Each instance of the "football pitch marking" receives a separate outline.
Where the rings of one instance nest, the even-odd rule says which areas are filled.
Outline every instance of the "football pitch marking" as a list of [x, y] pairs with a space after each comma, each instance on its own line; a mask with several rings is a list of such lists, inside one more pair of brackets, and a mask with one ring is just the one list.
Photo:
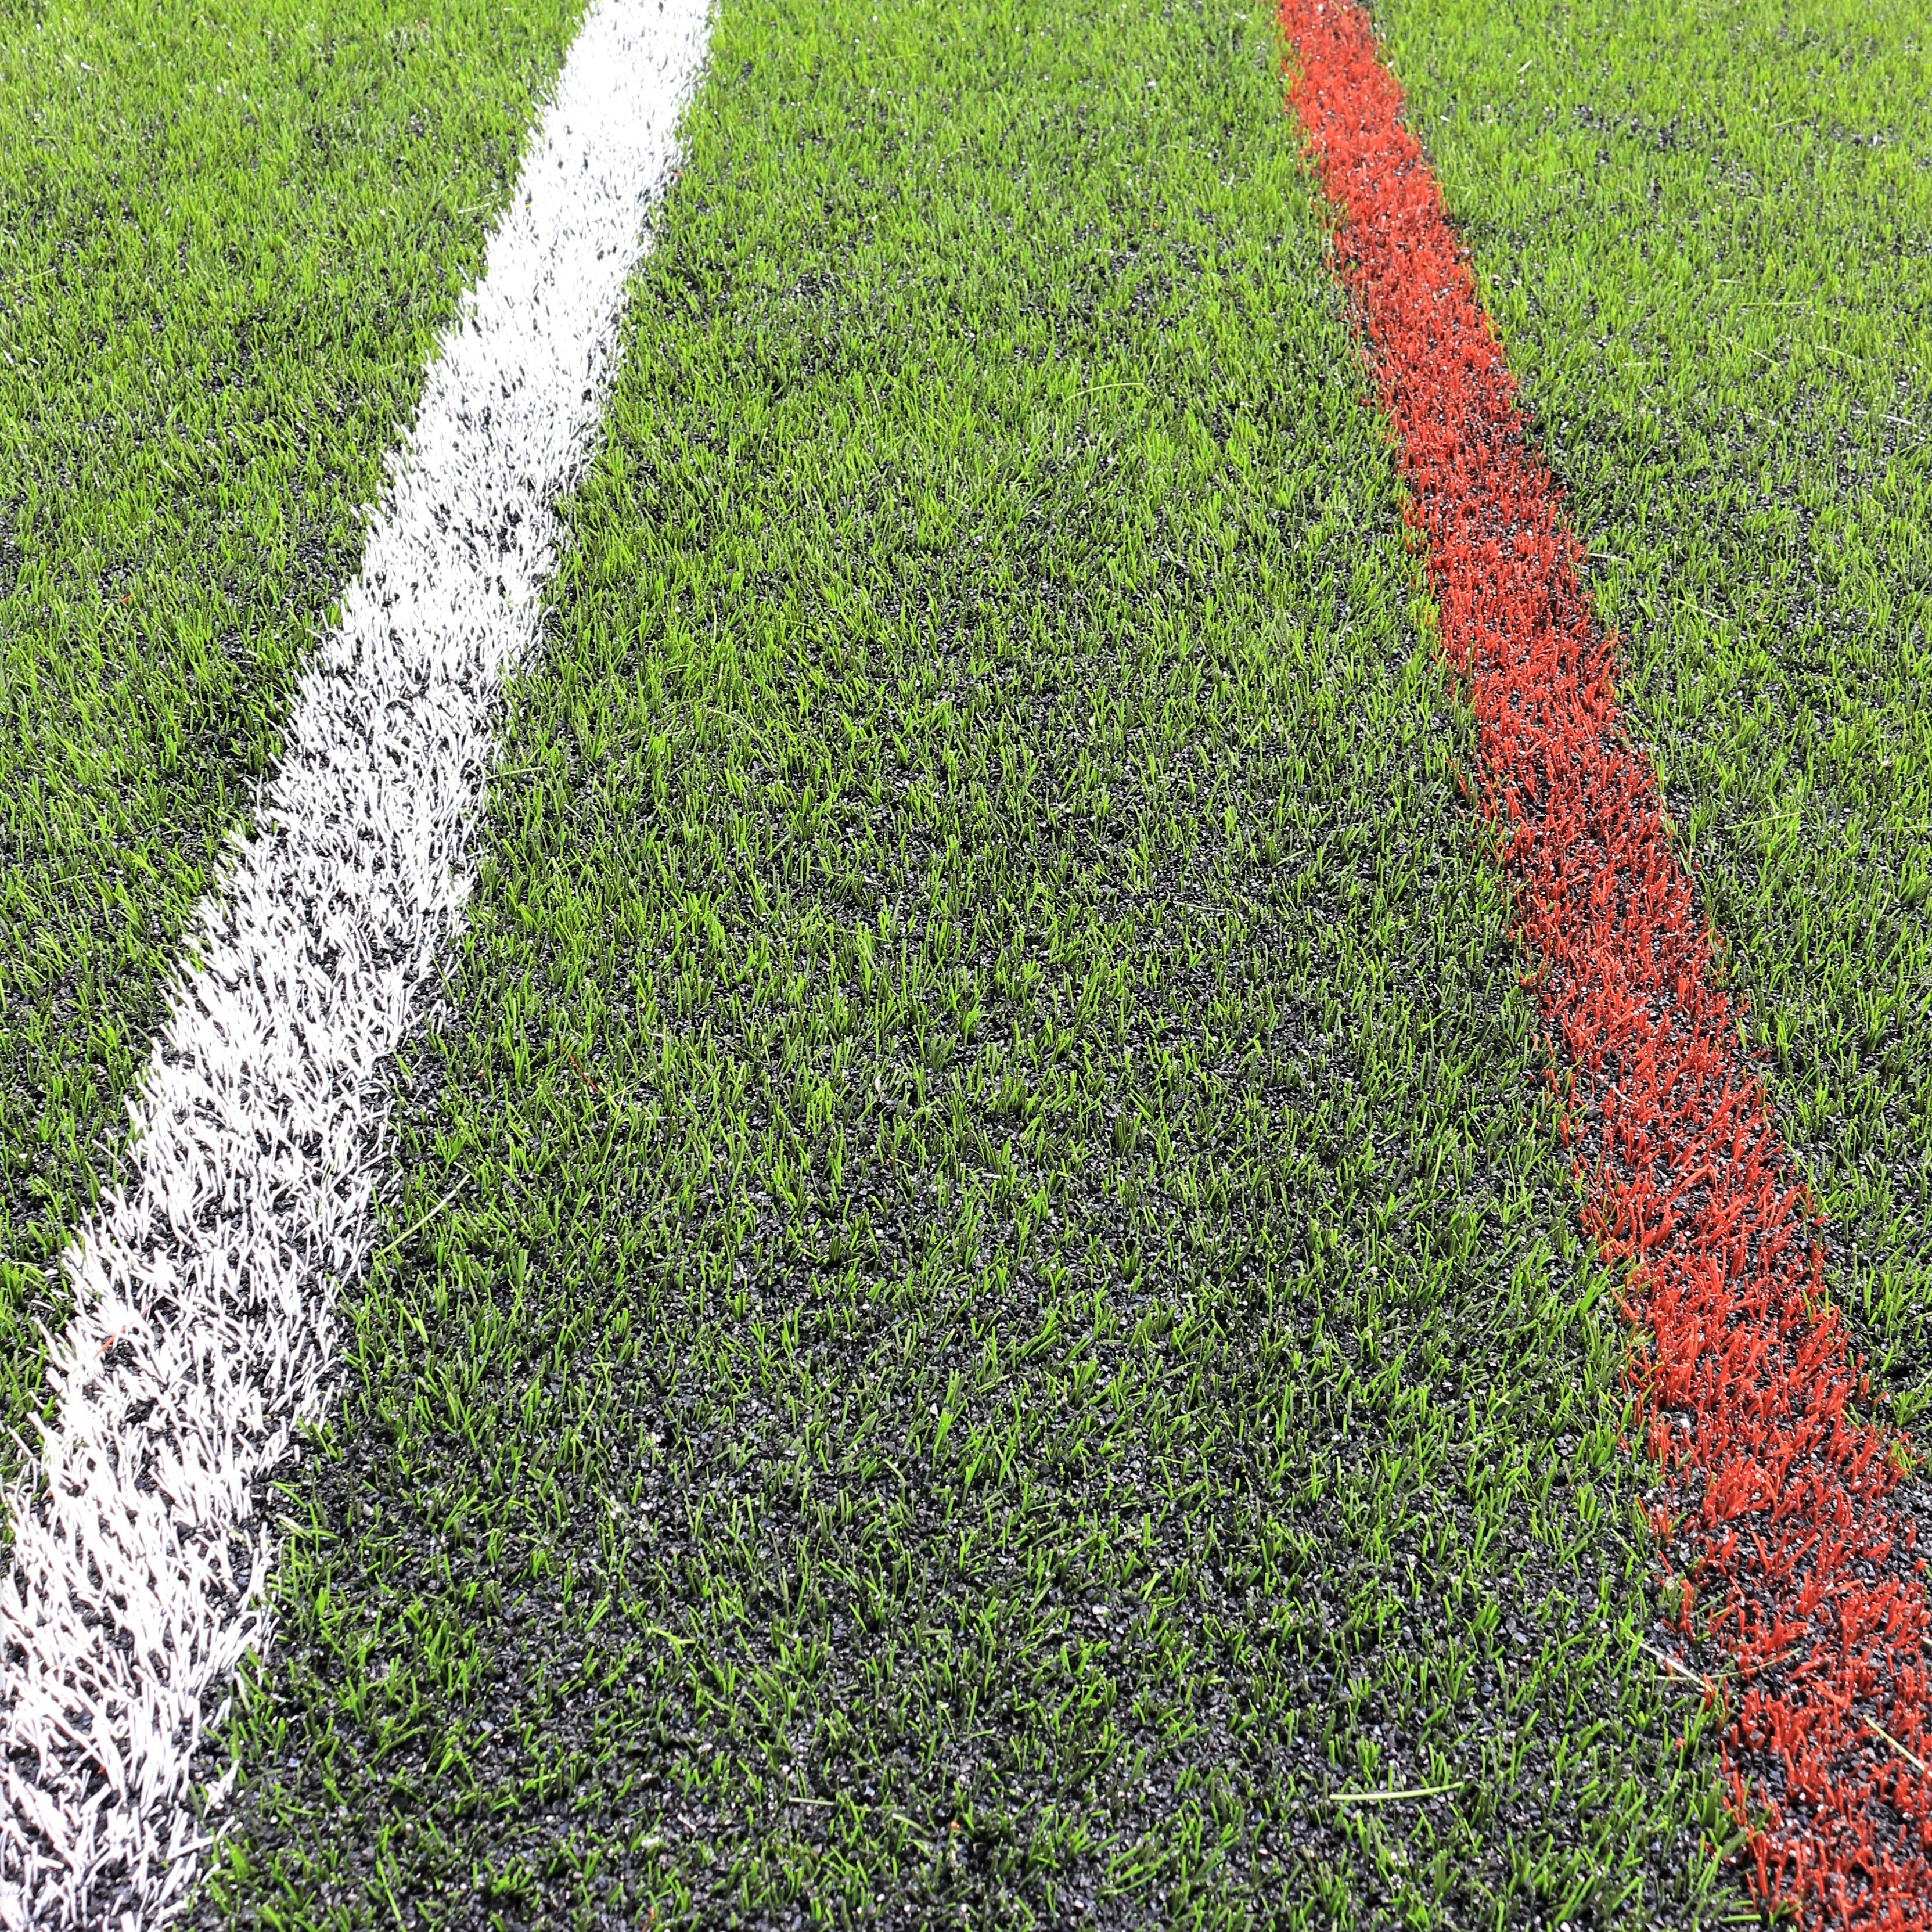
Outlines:
[[48, 1358], [55, 1421], [8, 1500], [13, 1568], [0, 1592], [0, 1637], [7, 1650], [0, 1816], [0, 1919], [8, 1926], [80, 1922], [133, 1928], [181, 1907], [205, 1839], [191, 1786], [194, 1750], [244, 1653], [268, 1640], [270, 1528], [254, 1514], [254, 1483], [286, 1454], [298, 1421], [314, 1416], [335, 1360], [332, 1294], [366, 1258], [386, 1094], [383, 1075], [465, 904], [500, 674], [536, 642], [541, 595], [562, 535], [555, 501], [578, 474], [613, 371], [621, 303], [706, 46], [706, 0], [604, 0], [590, 9], [526, 150], [512, 202], [490, 242], [484, 274], [443, 337], [354, 583], [298, 693], [283, 762], [250, 836], [192, 923], [184, 965], [136, 1101], [133, 1172], [64, 1256], [76, 1310]]
[[1542, 1018], [1573, 1071], [1565, 1114], [1588, 1228], [1606, 1261], [1628, 1264], [1639, 1410], [1663, 1485], [1650, 1514], [1684, 1635], [1720, 1644], [1739, 1694], [1726, 1708], [1725, 1796], [1748, 1842], [1760, 1904], [1796, 1907], [1800, 1919], [1904, 1928], [1932, 1924], [1926, 1640], [1931, 1626], [1909, 1515], [1896, 1504], [1898, 1432], [1862, 1414], [1870, 1388], [1825, 1287], [1816, 1214], [1738, 1043], [1736, 1010], [1715, 975], [1711, 936], [1670, 843], [1654, 770], [1624, 738], [1613, 686], [1616, 652], [1591, 615], [1556, 484], [1526, 442], [1512, 379], [1418, 140], [1401, 123], [1402, 95], [1354, 0], [1279, 0], [1300, 66], [1289, 88], [1326, 191], [1344, 215], [1336, 253], [1398, 445], [1411, 523], [1426, 541], [1445, 657], [1468, 684], [1480, 740], [1487, 812], [1498, 825]]

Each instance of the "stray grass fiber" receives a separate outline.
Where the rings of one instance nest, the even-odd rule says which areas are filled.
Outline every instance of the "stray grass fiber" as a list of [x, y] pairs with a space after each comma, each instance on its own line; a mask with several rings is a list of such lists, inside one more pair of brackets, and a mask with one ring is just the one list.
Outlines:
[[218, 4], [98, 0], [86, 7], [0, 5], [0, 1420], [18, 1430], [38, 1398], [38, 1321], [58, 1327], [64, 1302], [54, 1261], [126, 1148], [125, 1104], [161, 1012], [186, 914], [212, 882], [224, 840], [245, 826], [309, 644], [360, 556], [364, 514], [412, 408], [435, 334], [479, 265], [488, 224], [515, 170], [534, 93], [553, 75], [576, 17], [574, 0]]
[[202, 1923], [250, 1925], [1694, 1924], [1736, 1908], [1698, 1691], [1665, 1682], [1641, 1647], [1646, 1566], [1619, 1433], [1621, 1335], [1540, 1103], [1544, 1061], [1495, 873], [1458, 799], [1466, 724], [1451, 715], [1281, 94], [1272, 21], [1233, 8], [740, 4], [725, 7], [682, 170], [639, 283], [606, 449], [576, 502], [543, 664], [514, 688], [472, 920], [445, 1013], [399, 1072], [392, 1237], [344, 1309], [350, 1359], [341, 1403], [270, 1502], [285, 1526], [277, 1646], [234, 1720], [238, 1806], [199, 1908]]
[[1654, 750], [1678, 844], [1721, 933], [1779, 1118], [1827, 1215], [1831, 1286], [1904, 1423], [1922, 1420], [1932, 1394], [1932, 42], [1924, 8], [1900, 0], [1696, 0], [1670, 8], [1594, 0], [1500, 9], [1463, 0], [1377, 0], [1377, 22], [1522, 385], [1536, 434], [1591, 555], [1595, 608], [1619, 633], [1630, 729]]

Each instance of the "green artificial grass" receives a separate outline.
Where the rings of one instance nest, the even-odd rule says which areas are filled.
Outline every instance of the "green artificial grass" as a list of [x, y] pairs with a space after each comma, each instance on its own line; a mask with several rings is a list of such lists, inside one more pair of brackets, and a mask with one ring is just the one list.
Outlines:
[[390, 1233], [341, 1307], [349, 1361], [340, 1403], [268, 1503], [284, 1526], [276, 1642], [229, 1729], [240, 1778], [199, 1918], [246, 1926], [668, 1924], [1694, 1925], [1738, 1910], [1700, 1700], [1658, 1674], [1622, 1425], [1621, 1318], [1580, 1236], [1500, 886], [1459, 790], [1470, 738], [1450, 703], [1282, 94], [1272, 22], [1258, 9], [728, 0], [658, 246], [640, 275], [607, 447], [575, 502], [543, 662], [514, 687], [470, 928], [442, 1014], [398, 1070]]
[[1654, 750], [1678, 838], [1722, 934], [1780, 1120], [1831, 1224], [1832, 1286], [1907, 1423], [1932, 1401], [1932, 42], [1923, 8], [1901, 0], [1698, 0], [1665, 8], [1615, 0], [1537, 0], [1508, 10], [1457, 0], [1376, 0], [1376, 16], [1506, 344], [1591, 564], [1596, 608], [1620, 635], [1630, 729]]
[[554, 74], [578, 11], [574, 0], [92, 0], [83, 6], [0, 5], [0, 1424], [17, 1431], [38, 1400], [40, 1322], [58, 1327], [65, 1300], [53, 1264], [80, 1214], [116, 1176], [127, 1139], [126, 1103], [162, 1011], [187, 913], [213, 880], [224, 842], [247, 823], [309, 644], [359, 557], [364, 516], [410, 412], [436, 333], [480, 263], [486, 228], [515, 170], [533, 94]]

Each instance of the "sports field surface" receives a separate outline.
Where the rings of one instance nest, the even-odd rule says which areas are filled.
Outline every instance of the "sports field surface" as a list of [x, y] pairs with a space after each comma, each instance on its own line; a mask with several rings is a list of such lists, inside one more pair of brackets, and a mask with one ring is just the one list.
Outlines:
[[1932, 1478], [1918, 1442], [1932, 1420], [1932, 28], [1908, 0], [1133, 0], [0, 1], [0, 1927], [1932, 1927]]

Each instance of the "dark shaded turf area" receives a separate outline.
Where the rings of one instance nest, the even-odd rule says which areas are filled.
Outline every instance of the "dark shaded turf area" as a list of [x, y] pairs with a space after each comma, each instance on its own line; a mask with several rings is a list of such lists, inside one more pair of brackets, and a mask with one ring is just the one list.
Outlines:
[[1696, 1699], [1666, 1694], [1647, 1654], [1614, 1294], [1582, 1252], [1498, 886], [1460, 800], [1466, 733], [1449, 705], [1281, 98], [1270, 21], [1231, 10], [742, 4], [726, 7], [684, 171], [639, 288], [608, 449], [578, 501], [545, 659], [513, 693], [473, 921], [443, 1013], [398, 1070], [392, 1235], [344, 1308], [350, 1358], [339, 1410], [270, 1502], [287, 1526], [278, 1647], [229, 1730], [240, 1779], [200, 1922], [227, 1925], [1694, 1924], [1736, 1909]]

